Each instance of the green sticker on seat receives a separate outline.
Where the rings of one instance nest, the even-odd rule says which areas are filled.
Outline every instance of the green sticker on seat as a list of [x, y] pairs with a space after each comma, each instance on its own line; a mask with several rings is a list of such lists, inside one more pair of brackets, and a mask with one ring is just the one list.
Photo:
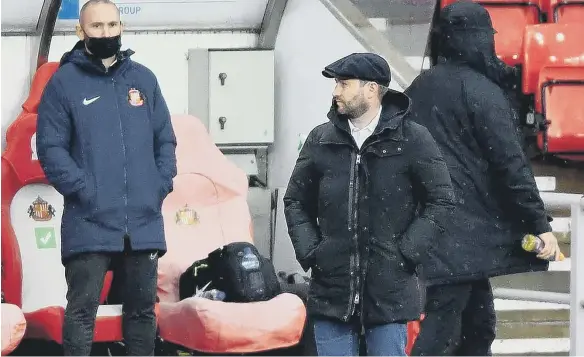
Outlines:
[[54, 227], [35, 227], [35, 231], [36, 243], [38, 249], [52, 249], [57, 247]]

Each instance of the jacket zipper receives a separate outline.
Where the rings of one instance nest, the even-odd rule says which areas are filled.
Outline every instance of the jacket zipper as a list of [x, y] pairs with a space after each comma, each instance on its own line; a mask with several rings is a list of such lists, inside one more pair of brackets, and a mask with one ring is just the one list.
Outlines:
[[359, 152], [356, 157], [355, 170], [355, 196], [353, 208], [354, 214], [354, 232], [353, 239], [356, 251], [356, 292], [354, 300], [354, 304], [352, 309], [354, 314], [355, 307], [360, 301], [360, 268], [361, 270], [360, 263], [359, 238], [358, 234], [359, 214], [358, 215], [359, 207], [359, 201], [360, 181], [359, 170], [361, 162], [361, 156]]
[[[361, 299], [361, 275], [363, 275], [363, 281], [365, 280], [367, 264], [364, 265], [365, 268], [362, 274], [360, 267], [360, 255], [358, 238], [358, 212], [360, 180], [359, 179], [359, 167], [361, 163], [361, 153], [364, 148], [381, 141], [377, 137], [375, 141], [370, 142], [371, 136], [365, 140], [362, 146], [358, 148], [353, 138], [353, 147], [357, 147], [357, 153], [355, 158], [355, 162], [350, 173], [349, 192], [348, 230], [353, 232], [353, 241], [356, 253], [355, 256], [351, 255], [350, 260], [350, 293], [348, 310], [344, 317], [345, 322], [349, 321]], [[363, 326], [363, 316], [360, 317], [362, 328]], [[357, 279], [352, 279], [354, 274]], [[361, 304], [361, 311], [363, 311], [363, 307]]]
[[[359, 190], [359, 166], [361, 162], [361, 157], [360, 153], [357, 153], [350, 175], [349, 190], [349, 211], [348, 230], [353, 232], [353, 242], [355, 249], [355, 256], [351, 255], [350, 262], [350, 271], [351, 275], [350, 282], [350, 297], [348, 309], [343, 320], [348, 321], [355, 311], [356, 306], [360, 303], [360, 257], [358, 239], [358, 212]], [[357, 279], [352, 279], [354, 274]]]
[[[122, 148], [124, 159], [124, 183], [125, 187], [124, 198], [124, 207], [125, 221], [124, 228], [127, 237], [128, 234], [128, 216], [127, 212], [128, 202], [128, 198], [127, 175], [127, 163], [126, 148], [123, 130], [123, 126], [117, 96], [116, 99], [116, 108], [118, 115], [120, 131], [122, 142]], [[116, 92], [115, 78], [112, 78], [112, 83], [115, 94]], [[123, 242], [124, 237], [121, 241]]]

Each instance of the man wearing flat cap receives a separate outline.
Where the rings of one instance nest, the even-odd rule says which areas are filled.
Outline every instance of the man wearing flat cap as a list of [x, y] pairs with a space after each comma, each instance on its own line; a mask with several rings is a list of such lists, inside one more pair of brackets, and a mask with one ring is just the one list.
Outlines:
[[452, 191], [449, 173], [436, 144], [427, 129], [406, 119], [410, 109], [410, 99], [404, 94], [388, 89], [391, 78], [389, 66], [383, 58], [371, 53], [354, 53], [324, 68], [323, 75], [336, 81], [328, 122], [318, 126], [310, 132], [300, 152], [284, 198], [285, 212], [289, 233], [299, 262], [306, 271], [312, 269], [308, 308], [313, 326], [318, 355], [339, 355], [354, 356], [359, 354], [359, 338], [363, 333], [368, 355], [405, 356], [406, 322], [420, 318], [421, 309], [416, 274], [416, 267], [424, 261], [428, 244], [439, 236], [452, 206]]

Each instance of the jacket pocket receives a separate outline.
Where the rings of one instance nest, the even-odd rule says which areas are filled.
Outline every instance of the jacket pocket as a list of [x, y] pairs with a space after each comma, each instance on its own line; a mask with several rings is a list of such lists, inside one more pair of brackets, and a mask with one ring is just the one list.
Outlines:
[[349, 271], [350, 250], [348, 244], [336, 239], [324, 238], [322, 242], [317, 247], [314, 252], [315, 262], [314, 268], [320, 272], [324, 276], [336, 276], [341, 275]]
[[404, 266], [408, 272], [417, 272], [417, 268], [418, 264], [405, 256], [402, 251], [401, 247], [401, 243], [400, 241], [399, 247], [397, 253], [401, 258], [404, 264]]
[[138, 215], [156, 215], [160, 213], [162, 208], [162, 204], [167, 194], [166, 187], [164, 180], [160, 174], [153, 159], [152, 161], [150, 170], [147, 175], [149, 178], [138, 188], [143, 194], [138, 201], [144, 205], [136, 207], [139, 209], [145, 209], [148, 210], [140, 213], [137, 212]]
[[160, 198], [161, 204], [164, 200], [172, 190], [173, 183], [171, 178], [170, 182], [166, 180], [163, 176], [159, 174], [158, 176], [159, 178], [159, 188]]
[[403, 151], [403, 143], [394, 141], [387, 141], [376, 144], [378, 145], [373, 145], [366, 150], [379, 158], [383, 158], [402, 155]]
[[399, 240], [396, 240], [396, 244], [392, 246], [389, 244], [381, 241], [376, 238], [371, 237], [371, 248], [374, 254], [378, 255], [378, 259], [384, 260], [386, 261], [384, 265], [388, 266], [389, 270], [397, 270], [412, 273], [416, 272], [416, 265], [404, 256], [401, 252], [399, 245]]
[[376, 241], [375, 244], [371, 244], [368, 262], [366, 293], [365, 297], [372, 300], [368, 301], [374, 303], [368, 306], [377, 306], [369, 309], [380, 315], [386, 314], [392, 311], [396, 312], [404, 308], [409, 311], [407, 305], [414, 303], [417, 299], [416, 295], [417, 291], [412, 288], [412, 284], [415, 280], [416, 273], [408, 264], [395, 246], [387, 247], [385, 242]]
[[83, 188], [79, 190], [76, 194], [78, 200], [82, 208], [88, 210], [92, 209], [95, 203], [96, 192], [97, 190], [95, 178], [91, 175], [85, 175], [85, 184]]
[[157, 189], [158, 194], [159, 202], [162, 203], [167, 195], [164, 181], [161, 175], [159, 173], [157, 183], [158, 181], [158, 191]]
[[146, 207], [150, 214], [157, 214], [161, 212], [162, 206], [165, 196], [163, 186], [160, 179], [156, 179], [150, 190], [149, 197], [146, 202]]

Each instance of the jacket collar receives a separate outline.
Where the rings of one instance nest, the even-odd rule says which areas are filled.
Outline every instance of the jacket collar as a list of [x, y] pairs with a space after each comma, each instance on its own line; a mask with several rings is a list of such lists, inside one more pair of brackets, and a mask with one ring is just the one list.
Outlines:
[[69, 62], [73, 63], [85, 71], [93, 74], [102, 75], [114, 75], [121, 74], [130, 62], [130, 58], [135, 52], [130, 49], [118, 52], [115, 63], [108, 69], [105, 68], [101, 60], [90, 54], [86, 51], [84, 41], [78, 41], [72, 49], [71, 51], [65, 53], [60, 60], [60, 67]]

